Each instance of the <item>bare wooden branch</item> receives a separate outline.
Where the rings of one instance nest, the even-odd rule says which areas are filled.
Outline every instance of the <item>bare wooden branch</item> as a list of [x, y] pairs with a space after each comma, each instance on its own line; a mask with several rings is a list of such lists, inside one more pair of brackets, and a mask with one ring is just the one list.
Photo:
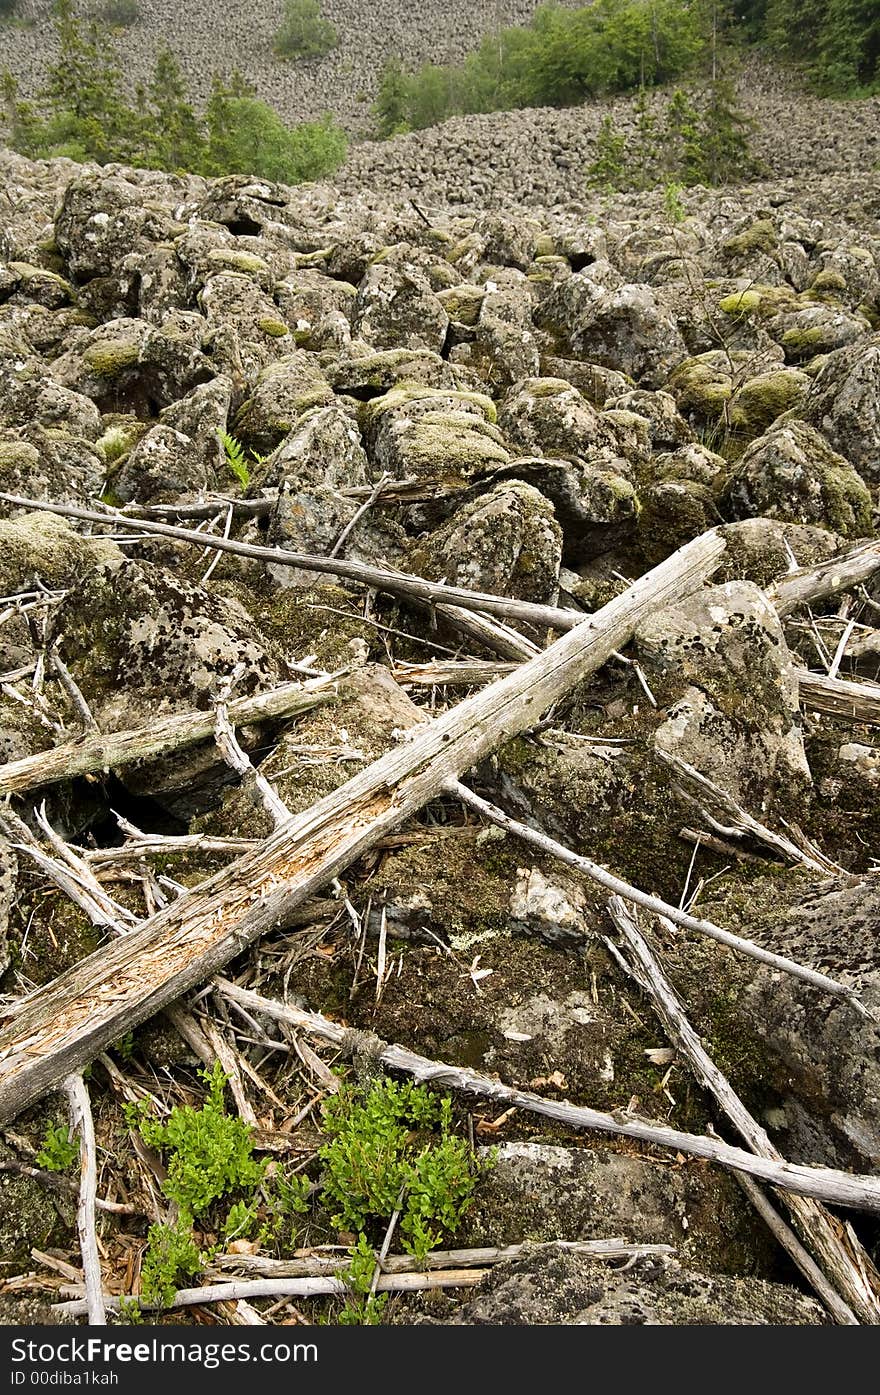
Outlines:
[[[147, 726], [104, 735], [97, 734], [0, 766], [0, 795], [18, 792], [100, 770], [114, 769], [132, 762], [170, 753], [211, 737], [214, 731], [214, 712], [192, 711], [156, 719]], [[292, 716], [333, 700], [333, 683], [338, 674], [306, 682], [285, 684], [269, 692], [229, 702], [229, 717], [239, 725]]]
[[[62, 1174], [49, 1171], [15, 1159], [1, 1159], [0, 1164], [0, 1172], [12, 1173], [30, 1178], [51, 1189], [70, 1195], [78, 1195], [79, 1191], [78, 1185]], [[104, 1197], [96, 1196], [95, 1203], [97, 1209], [121, 1215], [143, 1215], [142, 1207], [127, 1203], [116, 1202]]]
[[273, 819], [276, 827], [291, 818], [291, 812], [281, 799], [269, 781], [256, 770], [251, 761], [238, 742], [228, 715], [228, 708], [225, 702], [217, 703], [215, 711], [214, 736], [218, 748], [225, 762], [242, 777], [252, 780], [264, 806]]
[[840, 866], [824, 856], [819, 849], [806, 845], [806, 839], [797, 842], [759, 822], [724, 789], [687, 762], [668, 752], [658, 749], [655, 754], [689, 785], [699, 790], [731, 821], [727, 824], [722, 823], [703, 807], [698, 799], [681, 789], [682, 795], [698, 808], [714, 830], [722, 835], [735, 838], [747, 835], [764, 844], [783, 857], [821, 874], [841, 876], [850, 880], [859, 880]]
[[[422, 1259], [409, 1254], [387, 1255], [382, 1262], [382, 1272], [393, 1273], [486, 1267], [520, 1257], [535, 1243], [526, 1242], [506, 1246], [431, 1251]], [[260, 1254], [230, 1254], [213, 1256], [205, 1272], [214, 1278], [231, 1271], [258, 1274], [263, 1277], [300, 1277], [336, 1274], [340, 1261], [338, 1253], [324, 1256], [312, 1253], [301, 1258], [277, 1259]], [[665, 1257], [675, 1253], [674, 1247], [666, 1244], [636, 1244], [617, 1237], [576, 1241], [554, 1240], [542, 1242], [542, 1247], [550, 1246], [561, 1251], [579, 1254], [598, 1260], [608, 1261], [646, 1257]]]
[[[151, 1312], [252, 1298], [276, 1298], [280, 1296], [307, 1298], [348, 1295], [349, 1289], [342, 1279], [328, 1276], [310, 1278], [237, 1280], [178, 1291], [169, 1304], [140, 1303], [142, 1311]], [[403, 1291], [408, 1292], [452, 1288], [472, 1288], [478, 1286], [491, 1271], [487, 1268], [391, 1274], [380, 1276], [377, 1286], [379, 1292]], [[86, 1316], [87, 1306], [82, 1299], [52, 1304], [52, 1312], [69, 1317]], [[122, 1300], [111, 1295], [103, 1295], [107, 1310], [117, 1312], [121, 1310]], [[62, 1286], [61, 1293], [70, 1291], [70, 1286]]]
[[285, 924], [295, 909], [381, 838], [398, 829], [407, 818], [436, 795], [448, 778], [466, 771], [507, 740], [533, 725], [543, 711], [599, 666], [622, 644], [644, 616], [697, 587], [717, 566], [726, 545], [714, 529], [684, 547], [510, 676], [471, 696], [439, 718], [414, 727], [412, 736], [283, 826], [258, 847], [152, 916], [138, 929], [69, 969], [51, 984], [26, 996], [0, 1035], [0, 1122], [10, 1119], [52, 1086], [59, 1076], [80, 1068], [118, 1037], [208, 977], [260, 935]]
[[801, 568], [781, 578], [767, 588], [768, 598], [782, 618], [800, 606], [838, 595], [869, 579], [880, 567], [880, 542], [869, 541], [833, 558], [821, 562], [811, 567]]
[[[543, 629], [570, 630], [587, 618], [584, 612], [531, 603], [428, 581], [420, 577], [341, 558], [299, 553], [285, 549], [264, 547], [206, 535], [197, 531], [143, 519], [138, 521], [139, 530], [271, 564], [339, 576], [388, 593], [436, 604], [443, 603], [535, 625]], [[51, 503], [0, 493], [0, 498], [15, 505], [107, 526], [119, 527], [127, 522], [125, 515], [116, 510], [100, 512], [65, 504]]]
[[[784, 1161], [762, 1126], [754, 1119], [709, 1055], [689, 1021], [679, 999], [622, 899], [614, 897], [608, 903], [609, 914], [630, 951], [629, 971], [649, 997], [673, 1045], [685, 1056], [699, 1082], [708, 1089], [746, 1144], [757, 1155], [779, 1161]], [[787, 1235], [777, 1227], [776, 1234], [836, 1321], [850, 1326], [859, 1320], [874, 1325], [880, 1323], [880, 1278], [862, 1247], [855, 1264], [848, 1243], [841, 1238], [839, 1226], [820, 1202], [809, 1198], [791, 1196], [784, 1198], [807, 1247], [815, 1257], [805, 1268], [801, 1247], [789, 1245]]]
[[880, 724], [880, 685], [865, 681], [844, 680], [800, 669], [797, 673], [800, 701], [802, 706], [840, 719], [869, 724]]
[[95, 1203], [97, 1188], [97, 1156], [93, 1122], [88, 1091], [80, 1073], [68, 1077], [64, 1087], [68, 1102], [72, 1128], [78, 1133], [80, 1142], [80, 1180], [77, 1222], [84, 1277], [86, 1310], [90, 1326], [106, 1325], [102, 1277], [96, 1230]]
[[494, 805], [476, 794], [456, 779], [449, 779], [445, 786], [447, 792], [490, 821], [520, 839], [583, 873], [613, 893], [656, 914], [662, 915], [677, 924], [725, 944], [740, 953], [800, 979], [825, 992], [848, 1001], [862, 1016], [870, 1016], [854, 989], [818, 971], [771, 952], [708, 921], [695, 917], [655, 896], [644, 892], [612, 874], [598, 864], [575, 853], [549, 836], [515, 820]]
[[365, 1050], [381, 1066], [413, 1076], [417, 1081], [477, 1095], [507, 1107], [516, 1107], [563, 1123], [566, 1127], [610, 1133], [713, 1161], [724, 1167], [762, 1179], [786, 1191], [874, 1213], [880, 1213], [880, 1176], [848, 1174], [839, 1170], [762, 1158], [713, 1138], [684, 1133], [621, 1111], [610, 1114], [562, 1101], [554, 1101], [509, 1086], [471, 1070], [436, 1061], [362, 1033], [351, 1031], [325, 1017], [283, 1004], [219, 978], [216, 985], [225, 996], [252, 1011], [324, 1039], [345, 1050]]

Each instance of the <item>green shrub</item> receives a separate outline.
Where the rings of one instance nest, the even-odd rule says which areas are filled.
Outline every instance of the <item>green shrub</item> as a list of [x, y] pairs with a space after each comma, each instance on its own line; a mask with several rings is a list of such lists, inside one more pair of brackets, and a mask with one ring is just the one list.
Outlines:
[[264, 1165], [254, 1160], [252, 1132], [246, 1122], [226, 1114], [223, 1097], [226, 1078], [218, 1062], [212, 1070], [201, 1072], [208, 1085], [208, 1094], [200, 1110], [188, 1105], [175, 1107], [164, 1123], [150, 1118], [143, 1110], [129, 1110], [129, 1124], [138, 1130], [146, 1143], [167, 1153], [167, 1176], [163, 1184], [164, 1193], [189, 1217], [199, 1217], [215, 1201], [235, 1191], [253, 1191], [263, 1179]]
[[338, 44], [338, 35], [334, 25], [322, 16], [318, 0], [286, 0], [284, 17], [274, 39], [273, 47], [276, 54], [284, 58], [300, 59], [324, 56]]
[[0, 0], [0, 19], [11, 17], [16, 13], [18, 0]]
[[335, 1227], [362, 1232], [389, 1219], [401, 1199], [400, 1235], [406, 1249], [422, 1257], [439, 1242], [444, 1231], [454, 1231], [472, 1200], [481, 1169], [474, 1164], [465, 1141], [452, 1132], [451, 1100], [430, 1094], [424, 1087], [385, 1079], [374, 1084], [365, 1095], [345, 1085], [325, 1103], [324, 1127], [331, 1140], [318, 1151], [324, 1167], [321, 1197]]
[[39, 1167], [51, 1172], [64, 1172], [79, 1159], [80, 1151], [78, 1139], [70, 1136], [70, 1131], [67, 1125], [47, 1125], [39, 1152], [36, 1157], [36, 1162]]
[[146, 1302], [169, 1306], [182, 1279], [189, 1279], [198, 1273], [202, 1266], [202, 1258], [192, 1236], [190, 1219], [182, 1214], [174, 1225], [154, 1224], [149, 1227], [148, 1242], [141, 1269], [141, 1297]]

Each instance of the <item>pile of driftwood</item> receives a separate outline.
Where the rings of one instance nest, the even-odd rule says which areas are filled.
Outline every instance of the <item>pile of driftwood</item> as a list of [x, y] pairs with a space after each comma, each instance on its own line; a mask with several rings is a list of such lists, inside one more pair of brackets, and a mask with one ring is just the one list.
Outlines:
[[[65, 1089], [82, 1144], [78, 1219], [86, 1292], [61, 1308], [103, 1322], [107, 1308], [95, 1235], [96, 1153], [83, 1069], [132, 1028], [165, 1009], [197, 1054], [226, 1063], [220, 1038], [209, 1040], [182, 1003], [187, 992], [206, 984], [253, 1019], [274, 1019], [350, 1052], [367, 1051], [391, 1070], [563, 1122], [567, 1127], [603, 1131], [712, 1161], [734, 1172], [750, 1198], [836, 1322], [880, 1323], [880, 1277], [852, 1228], [827, 1206], [880, 1213], [880, 1178], [791, 1163], [781, 1156], [706, 1052], [638, 926], [637, 908], [708, 936], [846, 1002], [854, 1015], [871, 1015], [851, 987], [662, 901], [504, 813], [462, 783], [470, 770], [511, 738], [534, 727], [549, 708], [621, 649], [643, 618], [699, 588], [717, 569], [725, 550], [724, 530], [713, 530], [690, 542], [592, 615], [449, 587], [380, 567], [255, 547], [144, 517], [140, 510], [138, 531], [347, 578], [430, 607], [497, 654], [500, 662], [441, 663], [406, 669], [406, 682], [486, 685], [433, 720], [415, 727], [404, 741], [301, 814], [292, 815], [269, 782], [255, 771], [235, 737], [235, 725], [304, 711], [331, 697], [336, 675], [317, 675], [247, 699], [221, 698], [214, 712], [174, 715], [142, 729], [104, 734], [95, 730], [84, 697], [76, 691], [84, 729], [79, 739], [0, 768], [0, 794], [20, 795], [55, 782], [183, 748], [213, 736], [225, 762], [254, 779], [276, 828], [264, 841], [224, 840], [222, 849], [237, 854], [228, 866], [139, 920], [112, 898], [95, 873], [102, 854], [71, 848], [38, 814], [36, 834], [6, 804], [0, 819], [6, 838], [40, 866], [113, 941], [35, 992], [3, 1003], [0, 1036], [0, 1126], [50, 1091]], [[545, 1098], [351, 1031], [315, 1013], [298, 1010], [218, 977], [224, 966], [261, 935], [291, 926], [301, 905], [429, 802], [440, 797], [458, 799], [469, 811], [559, 859], [605, 888], [620, 942], [608, 947], [653, 1002], [675, 1050], [683, 1055], [739, 1135], [740, 1147], [714, 1136], [685, 1134], [622, 1112], [611, 1114]], [[880, 544], [869, 543], [816, 568], [792, 572], [767, 592], [780, 615], [811, 601], [847, 590], [880, 568]], [[816, 849], [766, 829], [703, 776], [679, 760], [672, 772], [699, 805], [716, 809], [715, 827], [745, 831], [807, 866], [827, 872], [831, 865]], [[179, 1293], [181, 1305], [261, 1296], [336, 1292], [332, 1275], [271, 1269], [257, 1277]], [[802, 705], [867, 722], [880, 721], [880, 687], [800, 672]], [[97, 525], [131, 528], [131, 515], [39, 503], [6, 495], [10, 504], [50, 510]], [[376, 1271], [379, 1288], [438, 1284], [439, 1270], [417, 1276], [385, 1255]], [[483, 1274], [491, 1255], [449, 1256], [444, 1283], [463, 1287]], [[117, 857], [186, 841], [207, 849], [212, 840], [151, 838], [133, 830]], [[519, 622], [552, 636], [544, 649], [511, 627]], [[765, 1196], [758, 1183], [769, 1183], [791, 1224]], [[607, 1253], [636, 1252], [609, 1240]]]

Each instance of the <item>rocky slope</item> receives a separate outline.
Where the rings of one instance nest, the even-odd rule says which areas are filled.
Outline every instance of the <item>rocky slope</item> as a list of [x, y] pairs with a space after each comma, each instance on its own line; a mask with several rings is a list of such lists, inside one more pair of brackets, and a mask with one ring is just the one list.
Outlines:
[[[290, 63], [279, 59], [272, 53], [272, 42], [284, 10], [283, 0], [264, 0], [246, 7], [219, 0], [139, 0], [141, 18], [133, 27], [116, 31], [117, 49], [131, 86], [149, 79], [159, 48], [168, 43], [179, 57], [193, 96], [200, 102], [207, 96], [212, 72], [237, 70], [289, 121], [310, 119], [332, 109], [349, 130], [365, 130], [369, 123], [369, 104], [374, 97], [380, 71], [390, 53], [395, 51], [408, 66], [458, 61], [488, 32], [530, 19], [537, 0], [453, 0], [449, 5], [426, 0], [416, 7], [399, 0], [376, 0], [366, 7], [357, 0], [322, 0], [322, 13], [336, 26], [340, 45], [324, 58]], [[51, 0], [19, 0], [18, 12], [24, 24], [0, 24], [4, 65], [9, 67], [29, 94], [39, 89], [51, 49]]]
[[[880, 243], [876, 179], [855, 171], [686, 195], [680, 222], [652, 194], [533, 210], [461, 212], [430, 196], [420, 212], [373, 189], [280, 186], [28, 161], [4, 154], [0, 195], [0, 488], [39, 501], [181, 507], [218, 496], [215, 529], [242, 540], [388, 565], [470, 589], [593, 611], [690, 539], [720, 524], [728, 549], [712, 582], [644, 621], [626, 650], [471, 777], [508, 809], [676, 905], [686, 893], [699, 914], [856, 987], [864, 1002], [880, 1006], [876, 887], [878, 754], [870, 723], [807, 709], [798, 674], [804, 666], [864, 681], [877, 676], [877, 582], [784, 615], [764, 590], [795, 567], [831, 560], [873, 532], [880, 467]], [[242, 696], [309, 672], [345, 669], [334, 702], [296, 720], [243, 729], [241, 740], [291, 811], [302, 811], [460, 697], [467, 674], [423, 674], [428, 660], [494, 662], [549, 640], [542, 628], [479, 642], [447, 621], [308, 572], [225, 555], [215, 566], [184, 542], [118, 536], [3, 504], [0, 753], [11, 762], [76, 736], [87, 710], [105, 734], [218, 702], [232, 675]], [[346, 874], [346, 892], [366, 936], [362, 951], [330, 890], [312, 905], [306, 933], [274, 932], [233, 966], [238, 978], [438, 1058], [553, 1096], [647, 1116], [695, 1133], [726, 1129], [606, 945], [605, 895], [552, 860], [439, 800]], [[501, 1268], [478, 1297], [398, 1304], [395, 1321], [824, 1322], [729, 1175], [699, 1163], [546, 1127], [522, 1113], [496, 1124], [500, 1151], [459, 1241], [480, 1244], [619, 1236], [675, 1247], [674, 1259], [643, 1261], [625, 1277], [581, 1257], [539, 1250]], [[880, 1158], [880, 1032], [847, 1004], [685, 930], [653, 927], [651, 938], [707, 1047], [787, 1158], [871, 1172]], [[28, 792], [14, 803], [24, 818], [44, 796], [53, 828], [81, 849], [119, 842], [110, 809], [157, 833], [260, 839], [272, 826], [251, 780], [238, 781], [207, 741], [190, 750]], [[103, 934], [27, 860], [6, 848], [5, 992], [13, 1000], [98, 948]], [[155, 1069], [192, 1072], [191, 1048], [154, 1022], [91, 1079], [101, 1147], [121, 1150], [115, 1194], [151, 1206], [119, 1120], [119, 1076], [146, 1083]], [[0, 1173], [2, 1276], [30, 1267], [30, 1247], [62, 1246], [76, 1263], [69, 1209], [31, 1177]], [[227, 1025], [222, 1029], [261, 1073], [244, 1088], [276, 1153], [308, 1160], [316, 1145], [312, 1123], [293, 1124], [300, 1086]], [[112, 892], [138, 918], [207, 874], [224, 855], [197, 850], [153, 863]], [[809, 850], [779, 863], [761, 842], [731, 836], [729, 807], [689, 803], [666, 758], [687, 761], [756, 819]], [[113, 1281], [137, 1273], [136, 1217], [103, 1225]], [[30, 1160], [53, 1107], [45, 1102], [19, 1120], [0, 1157]], [[232, 431], [250, 458], [250, 483], [237, 482], [216, 433]], [[394, 967], [377, 996], [373, 943], [383, 926]], [[696, 854], [684, 826], [709, 834]]]

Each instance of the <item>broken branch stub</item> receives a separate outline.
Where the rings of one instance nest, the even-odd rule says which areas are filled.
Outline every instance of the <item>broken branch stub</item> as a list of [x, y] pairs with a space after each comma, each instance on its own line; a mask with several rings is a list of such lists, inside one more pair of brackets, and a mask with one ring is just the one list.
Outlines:
[[262, 933], [283, 927], [297, 906], [440, 792], [448, 778], [464, 773], [506, 741], [534, 725], [544, 711], [625, 644], [640, 621], [657, 608], [676, 602], [707, 579], [719, 564], [726, 545], [718, 531], [712, 529], [674, 554], [515, 672], [413, 731], [412, 737], [276, 831], [266, 841], [153, 916], [126, 937], [94, 953], [22, 1001], [0, 1037], [0, 1123], [6, 1122], [69, 1074], [83, 1067], [109, 1044], [222, 967]]

